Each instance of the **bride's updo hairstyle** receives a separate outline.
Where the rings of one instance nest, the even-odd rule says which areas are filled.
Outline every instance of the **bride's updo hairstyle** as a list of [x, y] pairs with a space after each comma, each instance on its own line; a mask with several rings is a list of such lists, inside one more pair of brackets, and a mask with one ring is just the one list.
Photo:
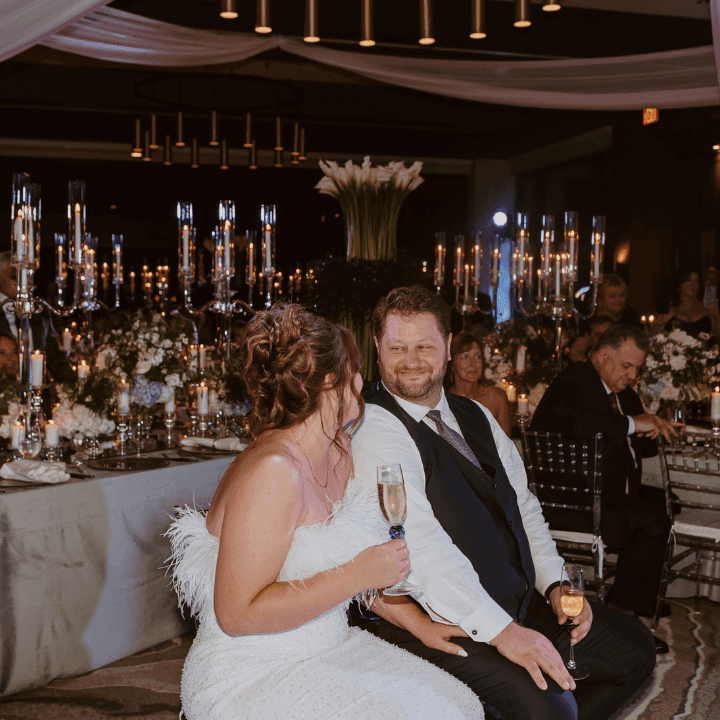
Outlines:
[[[247, 324], [241, 359], [246, 387], [251, 400], [250, 431], [254, 440], [264, 430], [288, 428], [303, 422], [319, 408], [322, 394], [329, 390], [337, 391], [339, 402], [336, 427], [332, 431], [335, 436], [340, 429], [346, 410], [343, 406], [344, 389], [349, 386], [362, 414], [364, 403], [354, 386], [353, 380], [361, 365], [360, 355], [352, 334], [346, 329], [314, 315], [299, 305], [278, 303], [269, 310], [257, 312]], [[329, 375], [330, 383], [325, 382]]]

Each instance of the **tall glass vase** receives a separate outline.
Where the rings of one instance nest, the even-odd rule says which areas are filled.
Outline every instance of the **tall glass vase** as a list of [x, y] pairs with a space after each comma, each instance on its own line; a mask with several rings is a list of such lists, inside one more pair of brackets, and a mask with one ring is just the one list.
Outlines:
[[399, 204], [395, 207], [383, 207], [371, 202], [362, 193], [345, 199], [342, 203], [345, 225], [347, 244], [347, 259], [358, 258], [372, 260], [392, 260], [396, 257], [397, 241], [397, 222], [399, 210]]

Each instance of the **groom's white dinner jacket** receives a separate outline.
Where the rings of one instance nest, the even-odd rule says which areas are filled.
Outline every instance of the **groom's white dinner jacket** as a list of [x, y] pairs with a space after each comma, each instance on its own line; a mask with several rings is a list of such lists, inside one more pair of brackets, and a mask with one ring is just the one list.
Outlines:
[[[368, 404], [361, 422], [353, 435], [353, 446], [359, 445], [374, 454], [380, 464], [401, 464], [407, 492], [407, 516], [404, 524], [411, 562], [411, 581], [421, 586], [425, 592], [415, 598], [436, 621], [459, 625], [473, 640], [488, 642], [498, 635], [513, 619], [485, 591], [473, 566], [454, 544], [435, 517], [425, 492], [425, 476], [420, 452], [402, 422], [386, 410], [376, 405]], [[529, 541], [536, 574], [535, 587], [542, 595], [550, 584], [559, 580], [563, 561], [558, 554], [536, 497], [529, 490], [524, 465], [513, 442], [506, 435], [487, 409], [476, 403], [488, 418], [497, 450], [511, 484], [516, 493], [523, 525]], [[433, 408], [409, 402], [393, 394], [393, 399], [417, 422], [424, 422], [435, 432], [436, 426], [426, 415]], [[446, 424], [457, 432], [461, 432], [443, 391], [441, 399], [435, 409], [440, 410]], [[367, 482], [375, 482], [375, 478], [367, 478]]]

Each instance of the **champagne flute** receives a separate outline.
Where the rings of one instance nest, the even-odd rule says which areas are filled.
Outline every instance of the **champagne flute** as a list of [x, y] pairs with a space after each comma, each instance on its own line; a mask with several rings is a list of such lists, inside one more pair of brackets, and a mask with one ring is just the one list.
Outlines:
[[[560, 602], [562, 611], [570, 618], [565, 625], [570, 633], [574, 626], [572, 619], [581, 613], [584, 605], [584, 583], [582, 566], [574, 564], [565, 564], [562, 569]], [[573, 679], [577, 681], [589, 677], [589, 671], [584, 667], [575, 663], [574, 654], [574, 646], [570, 643], [569, 658], [566, 668]]]
[[[379, 503], [383, 515], [390, 524], [389, 534], [392, 539], [404, 538], [405, 534], [403, 525], [406, 515], [406, 491], [401, 466], [398, 464], [377, 466], [377, 478]], [[383, 590], [383, 594], [397, 596], [409, 594], [415, 592], [422, 592], [422, 588], [409, 582], [407, 576], [394, 585]]]

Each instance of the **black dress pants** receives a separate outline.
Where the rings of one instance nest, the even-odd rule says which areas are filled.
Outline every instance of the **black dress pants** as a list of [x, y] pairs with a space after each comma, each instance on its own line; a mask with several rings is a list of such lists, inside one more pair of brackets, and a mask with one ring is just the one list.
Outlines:
[[[656, 657], [653, 637], [644, 625], [635, 618], [591, 602], [594, 617], [591, 631], [575, 648], [576, 663], [588, 666], [592, 677], [578, 682], [576, 692], [565, 691], [546, 675], [548, 690], [540, 690], [526, 670], [503, 656], [492, 646], [466, 638], [454, 638], [453, 642], [463, 647], [468, 654], [468, 659], [428, 648], [410, 633], [382, 620], [365, 620], [353, 618], [352, 622], [381, 638], [433, 663], [467, 684], [485, 704], [490, 706], [506, 720], [605, 720], [634, 697], [652, 674]], [[569, 638], [567, 630], [558, 624], [555, 614], [539, 593], [535, 593], [525, 624], [543, 634], [553, 642], [566, 661], [568, 656]]]

